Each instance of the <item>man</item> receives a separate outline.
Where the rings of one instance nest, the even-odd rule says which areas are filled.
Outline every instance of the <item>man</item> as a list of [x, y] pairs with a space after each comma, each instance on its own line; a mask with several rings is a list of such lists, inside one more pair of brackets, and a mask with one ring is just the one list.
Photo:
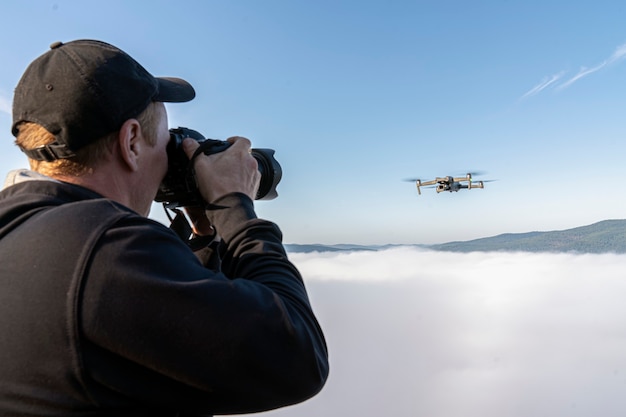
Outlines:
[[[316, 394], [327, 380], [328, 368], [326, 345], [298, 271], [287, 259], [276, 224], [257, 218], [253, 206], [260, 175], [247, 138], [231, 137], [232, 146], [220, 154], [198, 156], [194, 161], [199, 189], [210, 210], [190, 210], [197, 235], [219, 233], [220, 270], [210, 269], [199, 260], [207, 259], [205, 247], [195, 255], [186, 243], [166, 227], [145, 217], [168, 167], [166, 149], [169, 139], [164, 102], [187, 102], [196, 95], [191, 85], [178, 78], [155, 78], [122, 50], [102, 42], [84, 40], [55, 44], [27, 68], [15, 90], [12, 129], [17, 144], [27, 155], [32, 169], [10, 174], [0, 199], [0, 416], [189, 416], [257, 412], [300, 402]], [[188, 138], [182, 145], [190, 158], [199, 144]]]

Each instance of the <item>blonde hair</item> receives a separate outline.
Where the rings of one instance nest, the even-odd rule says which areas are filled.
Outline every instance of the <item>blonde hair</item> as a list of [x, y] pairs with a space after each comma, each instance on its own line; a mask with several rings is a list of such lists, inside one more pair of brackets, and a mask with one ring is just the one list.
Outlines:
[[[31, 169], [45, 175], [52, 176], [58, 175], [81, 176], [92, 172], [94, 167], [110, 153], [114, 144], [118, 137], [119, 132], [115, 131], [76, 151], [76, 155], [70, 158], [54, 160], [50, 162], [36, 160], [29, 158], [29, 164]], [[28, 122], [24, 122], [18, 125], [18, 133], [14, 143], [22, 149], [28, 150], [47, 145], [55, 141], [55, 136], [39, 124]], [[136, 118], [140, 123], [145, 138], [149, 145], [154, 146], [156, 141], [158, 121], [156, 115], [157, 103], [153, 102], [140, 114]]]

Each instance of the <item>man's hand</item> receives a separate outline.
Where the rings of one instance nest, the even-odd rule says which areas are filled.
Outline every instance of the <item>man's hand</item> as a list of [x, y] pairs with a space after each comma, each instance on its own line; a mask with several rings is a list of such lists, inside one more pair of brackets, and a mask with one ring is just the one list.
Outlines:
[[[243, 137], [232, 137], [227, 140], [233, 144], [224, 151], [210, 155], [201, 154], [195, 158], [194, 163], [197, 185], [206, 202], [211, 203], [225, 195], [237, 192], [245, 194], [254, 199], [258, 189], [261, 177], [256, 159], [250, 154], [251, 142]], [[183, 141], [183, 148], [189, 159], [200, 145], [197, 141], [188, 138]]]

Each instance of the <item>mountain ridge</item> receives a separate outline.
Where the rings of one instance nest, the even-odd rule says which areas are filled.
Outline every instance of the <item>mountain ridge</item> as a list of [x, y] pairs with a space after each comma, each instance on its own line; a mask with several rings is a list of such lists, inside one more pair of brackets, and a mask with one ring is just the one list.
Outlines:
[[348, 244], [332, 245], [312, 244], [308, 245], [296, 244], [285, 244], [287, 251], [293, 253], [359, 251], [375, 251], [398, 246], [411, 246], [438, 251], [459, 252], [491, 252], [496, 251], [511, 252], [515, 251], [528, 252], [553, 252], [600, 253], [626, 253], [626, 219], [611, 219], [597, 222], [592, 224], [564, 230], [546, 231], [534, 231], [522, 233], [507, 233], [465, 241], [455, 241], [439, 244], [413, 244], [401, 245], [397, 244], [379, 245], [354, 245]]

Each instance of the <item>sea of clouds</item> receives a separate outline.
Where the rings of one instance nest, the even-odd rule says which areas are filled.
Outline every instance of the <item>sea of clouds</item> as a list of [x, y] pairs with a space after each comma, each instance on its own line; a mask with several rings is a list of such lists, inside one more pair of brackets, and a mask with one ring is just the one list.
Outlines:
[[313, 304], [326, 335], [331, 359], [331, 377], [320, 395], [302, 404], [263, 414], [279, 417], [337, 417], [352, 416], [435, 417], [622, 416], [626, 414], [626, 255], [591, 255], [524, 253], [458, 253], [434, 252], [409, 246], [374, 252], [352, 252], [294, 253], [289, 256], [302, 272]]

